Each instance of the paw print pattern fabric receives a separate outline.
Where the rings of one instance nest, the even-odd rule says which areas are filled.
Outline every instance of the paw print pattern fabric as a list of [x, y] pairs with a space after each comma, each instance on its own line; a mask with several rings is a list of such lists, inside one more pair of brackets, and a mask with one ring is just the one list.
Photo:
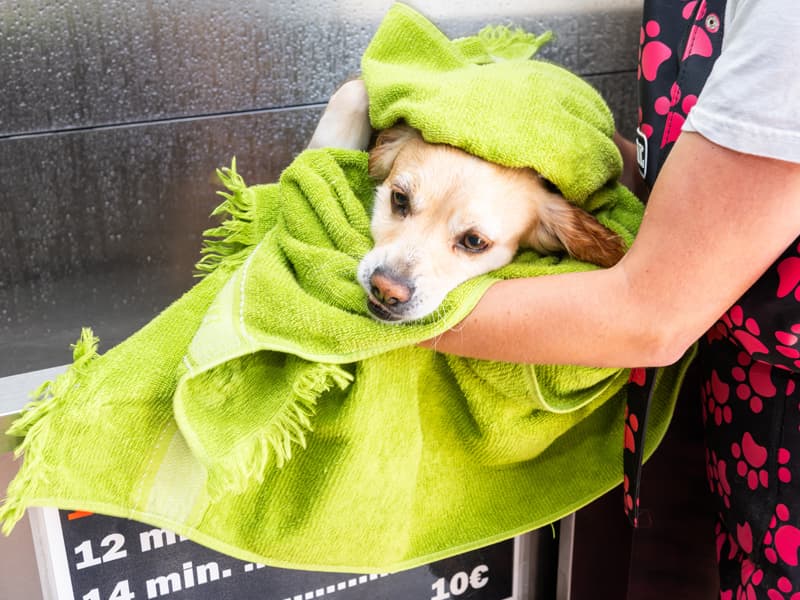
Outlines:
[[640, 104], [639, 123], [637, 137], [640, 155], [640, 171], [648, 185], [652, 185], [661, 166], [678, 136], [689, 112], [696, 102], [714, 63], [721, 50], [725, 0], [662, 0], [645, 3], [640, 38], [639, 67], [638, 73]]
[[[693, 106], [721, 50], [722, 26], [726, 0], [655, 0], [645, 3], [640, 38], [638, 79], [640, 104], [637, 137], [639, 167], [645, 181], [652, 186], [658, 171], [679, 135], [686, 116]], [[653, 369], [634, 370], [628, 393], [623, 460], [625, 489], [624, 508], [631, 524], [638, 527], [640, 480], [650, 394], [657, 374]]]
[[710, 491], [716, 498], [718, 514], [717, 536], [722, 598], [800, 599], [800, 386], [800, 278], [797, 271], [800, 264], [800, 245], [796, 241], [742, 298], [722, 316], [701, 341], [698, 356], [706, 377], [701, 395], [707, 444], [707, 471]]
[[[800, 241], [799, 237], [700, 340], [697, 359], [704, 375], [699, 395], [706, 434], [706, 454], [708, 485], [717, 507], [716, 545], [722, 599], [800, 599]], [[648, 184], [652, 185], [687, 116], [697, 100], [721, 48], [725, 0], [658, 0], [645, 3], [640, 50], [640, 108], [638, 136], [640, 167]], [[645, 434], [647, 411], [646, 393], [651, 374], [636, 376], [645, 386], [630, 385], [625, 432], [625, 508], [634, 524], [638, 515], [639, 464], [635, 456]]]

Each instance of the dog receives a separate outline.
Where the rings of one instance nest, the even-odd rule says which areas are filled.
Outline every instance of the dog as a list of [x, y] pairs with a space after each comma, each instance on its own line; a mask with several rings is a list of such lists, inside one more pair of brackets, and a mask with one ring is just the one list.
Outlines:
[[[369, 150], [369, 174], [377, 183], [371, 223], [374, 246], [360, 261], [356, 277], [366, 293], [368, 310], [378, 320], [392, 324], [419, 320], [434, 313], [449, 292], [467, 280], [509, 264], [520, 248], [530, 248], [542, 254], [566, 253], [575, 258], [604, 267], [615, 265], [626, 251], [622, 239], [587, 212], [569, 203], [533, 169], [505, 167], [479, 158], [449, 145], [427, 143], [418, 131], [402, 123], [380, 132]], [[332, 146], [365, 149], [372, 137], [368, 116], [368, 100], [363, 82], [356, 80], [347, 83], [334, 94], [308, 147]]]

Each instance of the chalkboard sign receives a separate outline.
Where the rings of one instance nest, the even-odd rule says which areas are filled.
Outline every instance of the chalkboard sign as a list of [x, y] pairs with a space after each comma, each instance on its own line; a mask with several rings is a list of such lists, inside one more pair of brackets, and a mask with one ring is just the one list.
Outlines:
[[274, 568], [241, 561], [208, 549], [167, 531], [129, 520], [88, 513], [35, 508], [31, 516], [45, 600], [348, 600], [522, 600], [520, 579], [531, 575], [522, 566], [526, 537], [520, 537], [414, 569], [392, 574], [367, 575], [314, 572]]

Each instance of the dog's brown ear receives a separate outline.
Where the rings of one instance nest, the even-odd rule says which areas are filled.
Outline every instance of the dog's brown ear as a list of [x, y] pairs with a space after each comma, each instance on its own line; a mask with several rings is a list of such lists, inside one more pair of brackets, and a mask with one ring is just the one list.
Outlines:
[[626, 251], [625, 243], [620, 236], [607, 228], [588, 212], [568, 202], [560, 195], [548, 192], [549, 199], [541, 204], [538, 213], [538, 221], [531, 230], [528, 239], [530, 247], [545, 253], [563, 251], [580, 260], [604, 267], [611, 267], [620, 260]]
[[416, 129], [404, 124], [399, 124], [380, 132], [372, 149], [369, 154], [369, 175], [374, 179], [381, 181], [387, 177], [398, 154], [403, 146], [409, 141], [415, 139], [421, 139], [421, 135]]

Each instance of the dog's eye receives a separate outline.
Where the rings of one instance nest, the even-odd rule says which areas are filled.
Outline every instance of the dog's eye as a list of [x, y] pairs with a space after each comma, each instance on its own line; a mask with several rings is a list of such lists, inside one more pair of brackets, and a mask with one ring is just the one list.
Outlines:
[[391, 205], [393, 213], [406, 217], [410, 211], [410, 200], [406, 194], [398, 190], [392, 190], [391, 195]]
[[477, 253], [485, 251], [490, 245], [489, 241], [484, 238], [479, 234], [474, 232], [467, 232], [461, 239], [459, 245], [464, 249], [468, 251]]

